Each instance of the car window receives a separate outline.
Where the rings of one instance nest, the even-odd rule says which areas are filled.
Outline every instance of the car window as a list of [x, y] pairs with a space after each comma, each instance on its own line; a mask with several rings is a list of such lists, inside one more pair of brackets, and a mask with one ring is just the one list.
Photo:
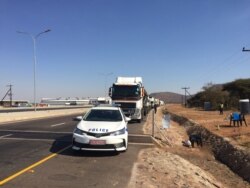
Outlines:
[[100, 110], [94, 109], [90, 111], [84, 119], [86, 121], [114, 121], [112, 122], [122, 121], [122, 116], [119, 110]]

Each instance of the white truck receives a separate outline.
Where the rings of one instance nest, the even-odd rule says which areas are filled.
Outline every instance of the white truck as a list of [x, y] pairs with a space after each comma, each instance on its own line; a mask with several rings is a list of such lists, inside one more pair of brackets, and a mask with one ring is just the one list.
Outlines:
[[126, 116], [131, 118], [131, 120], [135, 120], [139, 122], [140, 122], [147, 113], [149, 109], [148, 110], [147, 99], [147, 93], [142, 83], [142, 78], [140, 77], [117, 77], [117, 80], [109, 90], [109, 95], [112, 99], [112, 103], [120, 106]]

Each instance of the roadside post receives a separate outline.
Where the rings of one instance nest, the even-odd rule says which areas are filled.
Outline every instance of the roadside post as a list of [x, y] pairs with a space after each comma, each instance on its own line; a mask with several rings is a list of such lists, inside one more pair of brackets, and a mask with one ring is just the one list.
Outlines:
[[154, 121], [155, 117], [155, 110], [152, 110], [152, 137], [154, 137], [154, 132], [155, 120]]
[[165, 114], [162, 119], [162, 123], [163, 129], [167, 129], [170, 128], [170, 121], [171, 117], [170, 114]]

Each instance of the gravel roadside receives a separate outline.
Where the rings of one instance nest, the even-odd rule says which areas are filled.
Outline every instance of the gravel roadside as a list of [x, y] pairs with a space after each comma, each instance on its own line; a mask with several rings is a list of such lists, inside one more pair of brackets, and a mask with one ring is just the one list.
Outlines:
[[[169, 130], [162, 130], [167, 138], [167, 144], [163, 145], [160, 147], [152, 149], [146, 149], [141, 151], [137, 161], [133, 168], [131, 180], [128, 186], [129, 188], [133, 187], [140, 188], [162, 187], [179, 188], [177, 187], [188, 188], [204, 187], [211, 188], [215, 187], [228, 188], [234, 187], [237, 188], [248, 188], [250, 187], [249, 183], [245, 181], [240, 177], [232, 172], [227, 166], [222, 164], [216, 160], [209, 148], [205, 146], [202, 148], [194, 147], [196, 148], [187, 148], [182, 145], [182, 141], [188, 138], [185, 128], [179, 125], [178, 123], [171, 121]], [[149, 114], [146, 122], [144, 128], [145, 133], [151, 134], [152, 126], [152, 113]], [[155, 122], [158, 126], [162, 124], [162, 108], [158, 109], [155, 118]], [[161, 137], [155, 132], [156, 136]]]

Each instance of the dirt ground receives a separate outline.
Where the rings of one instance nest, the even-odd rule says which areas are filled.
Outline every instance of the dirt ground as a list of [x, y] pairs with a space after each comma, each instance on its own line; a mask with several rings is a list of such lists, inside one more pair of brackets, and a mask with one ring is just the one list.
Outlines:
[[[137, 163], [134, 167], [131, 180], [128, 187], [150, 187], [187, 188], [205, 187], [238, 188], [250, 188], [250, 184], [234, 173], [225, 165], [216, 160], [208, 147], [204, 146], [201, 148], [196, 146], [193, 148], [189, 148], [182, 145], [182, 142], [188, 138], [185, 128], [175, 122], [171, 121], [169, 129], [162, 129], [162, 111], [166, 109], [179, 115], [182, 115], [207, 128], [217, 134], [225, 137], [229, 137], [235, 141], [235, 144], [248, 145], [249, 141], [250, 125], [247, 127], [243, 126], [239, 128], [237, 127], [229, 126], [229, 121], [227, 118], [231, 112], [224, 112], [224, 115], [221, 115], [217, 112], [206, 111], [195, 109], [185, 108], [179, 105], [167, 105], [162, 107], [158, 108], [155, 118], [156, 129], [154, 133], [156, 137], [162, 137], [167, 141], [168, 145], [162, 145], [157, 148], [146, 149], [140, 152]], [[145, 124], [144, 132], [147, 134], [152, 134], [152, 113], [150, 113]], [[249, 116], [245, 118], [250, 122]]]
[[229, 117], [231, 112], [233, 111], [224, 111], [223, 115], [220, 115], [218, 111], [205, 111], [201, 109], [191, 108], [184, 108], [183, 106], [179, 105], [168, 105], [163, 108], [165, 108], [174, 113], [180, 115], [187, 117], [189, 119], [191, 119], [197, 123], [205, 127], [212, 132], [220, 136], [225, 137], [231, 138], [236, 143], [234, 144], [245, 146], [250, 148], [250, 115], [245, 115], [246, 121], [248, 126], [245, 126], [244, 122], [243, 125], [238, 127], [238, 126], [233, 127], [233, 122], [231, 126], [230, 127], [230, 122]]

